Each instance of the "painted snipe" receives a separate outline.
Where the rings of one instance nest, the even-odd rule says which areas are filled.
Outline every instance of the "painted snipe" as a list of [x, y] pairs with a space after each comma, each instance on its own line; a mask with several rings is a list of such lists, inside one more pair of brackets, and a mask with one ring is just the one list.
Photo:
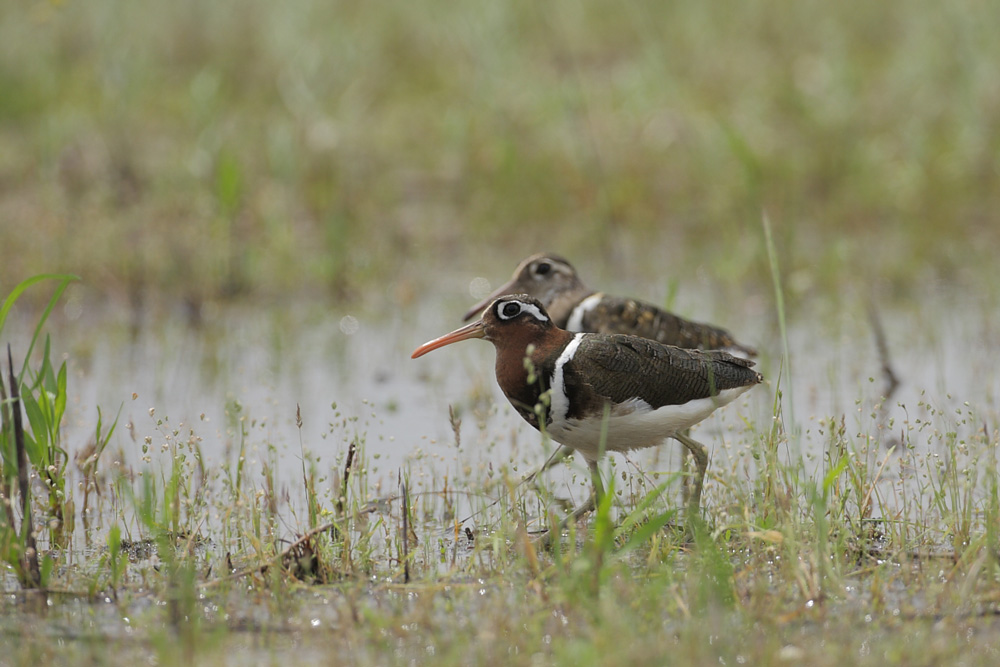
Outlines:
[[611, 296], [586, 287], [572, 265], [560, 256], [549, 254], [535, 254], [521, 262], [510, 280], [468, 311], [463, 319], [469, 320], [500, 296], [525, 293], [540, 299], [556, 326], [572, 332], [591, 332], [635, 335], [688, 349], [723, 349], [742, 356], [756, 356], [756, 350], [735, 340], [728, 331], [712, 325], [690, 321], [645, 302], [629, 298]]
[[[519, 264], [510, 280], [468, 311], [463, 318], [467, 321], [499, 297], [512, 294], [525, 293], [535, 297], [542, 302], [556, 326], [572, 332], [584, 332], [634, 335], [683, 348], [708, 350], [723, 349], [736, 355], [750, 357], [756, 356], [756, 350], [735, 340], [728, 331], [712, 325], [691, 321], [640, 300], [613, 296], [587, 288], [569, 261], [555, 254], [534, 254]], [[533, 477], [570, 454], [572, 449], [564, 446], [528, 478]], [[686, 476], [683, 487], [685, 498], [690, 492]]]
[[[708, 459], [706, 448], [683, 432], [763, 380], [761, 375], [752, 369], [753, 362], [722, 351], [687, 350], [635, 336], [594, 333], [572, 333], [556, 326], [539, 300], [524, 293], [495, 299], [478, 321], [419, 346], [412, 354], [413, 359], [446, 345], [471, 338], [485, 338], [496, 347], [496, 375], [499, 386], [518, 413], [536, 429], [544, 430], [557, 442], [581, 453], [589, 465], [597, 494], [601, 489], [596, 463], [603, 449], [607, 451], [623, 451], [654, 446], [670, 437], [677, 439], [694, 454], [697, 470], [687, 508], [697, 512]], [[576, 518], [591, 508], [593, 498], [574, 512]]]

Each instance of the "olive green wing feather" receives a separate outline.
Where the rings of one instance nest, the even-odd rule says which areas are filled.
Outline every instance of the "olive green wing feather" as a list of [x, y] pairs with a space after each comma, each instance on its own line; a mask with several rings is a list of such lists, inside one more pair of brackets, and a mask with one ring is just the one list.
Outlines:
[[723, 390], [755, 384], [762, 381], [762, 376], [752, 369], [753, 362], [718, 350], [710, 351], [687, 350], [634, 336], [596, 334], [584, 338], [571, 362], [573, 375], [584, 378], [597, 394], [615, 403], [623, 403], [636, 398], [643, 400], [655, 409], [665, 405], [677, 405], [716, 395]]

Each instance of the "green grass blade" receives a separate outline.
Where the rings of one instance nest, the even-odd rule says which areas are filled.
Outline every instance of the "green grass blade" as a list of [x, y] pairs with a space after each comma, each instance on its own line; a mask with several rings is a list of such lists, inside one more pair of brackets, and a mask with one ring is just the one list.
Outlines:
[[0, 331], [2, 331], [9, 312], [18, 299], [27, 289], [33, 285], [46, 280], [60, 280], [62, 284], [53, 301], [50, 301], [50, 308], [62, 293], [66, 286], [71, 282], [81, 280], [80, 277], [72, 274], [39, 274], [23, 281], [14, 287], [3, 303], [0, 307]]
[[762, 222], [771, 275], [774, 289], [776, 306], [778, 313], [778, 321], [782, 344], [786, 382], [788, 390], [789, 419], [794, 428], [795, 423], [793, 402], [792, 397], [794, 393], [792, 382], [792, 370], [786, 320], [786, 313], [779, 265], [773, 239], [769, 217], [765, 213], [762, 217]]
[[[26, 452], [29, 460], [35, 467], [45, 466], [44, 454], [48, 444], [48, 431], [44, 407], [29, 393], [24, 393], [21, 398], [30, 427], [31, 434], [25, 433]], [[42, 391], [42, 401], [46, 400]]]
[[623, 535], [643, 517], [646, 511], [661, 495], [664, 492], [668, 485], [672, 483], [674, 479], [667, 479], [649, 492], [643, 497], [632, 511], [622, 520], [616, 532], [616, 537]]
[[95, 462], [99, 459], [115, 431], [119, 421], [121, 412], [124, 406], [124, 401], [120, 405], [119, 410], [107, 433], [102, 435], [102, 431], [103, 419], [100, 407], [98, 405], [98, 420], [95, 432], [95, 438], [96, 446], [94, 458]]
[[57, 433], [66, 410], [67, 399], [67, 370], [65, 361], [61, 366], [56, 381], [56, 386], [53, 422], [52, 427]]
[[619, 550], [619, 554], [625, 554], [646, 543], [668, 523], [677, 516], [677, 509], [670, 509], [652, 518], [634, 532], [626, 542]]
[[822, 487], [824, 497], [827, 497], [830, 490], [837, 479], [847, 468], [849, 463], [848, 456], [844, 455], [839, 460], [835, 466], [828, 471], [823, 480]]
[[55, 290], [37, 324], [28, 349], [24, 357], [24, 362], [19, 377], [20, 382], [28, 368], [28, 362], [44, 325], [59, 299], [70, 283], [79, 279], [77, 276], [61, 276], [61, 281]]
[[43, 350], [42, 360], [38, 372], [36, 376], [34, 385], [43, 387], [50, 393], [55, 393], [56, 387], [56, 378], [52, 367], [51, 358], [51, 335], [46, 335]]

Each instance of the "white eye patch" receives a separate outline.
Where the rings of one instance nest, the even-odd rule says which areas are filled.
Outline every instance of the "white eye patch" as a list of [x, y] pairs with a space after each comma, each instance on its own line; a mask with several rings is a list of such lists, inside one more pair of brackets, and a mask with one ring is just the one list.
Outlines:
[[495, 311], [499, 319], [504, 320], [510, 320], [515, 318], [524, 312], [530, 313], [536, 320], [544, 322], [550, 320], [536, 305], [518, 300], [504, 300], [497, 302]]

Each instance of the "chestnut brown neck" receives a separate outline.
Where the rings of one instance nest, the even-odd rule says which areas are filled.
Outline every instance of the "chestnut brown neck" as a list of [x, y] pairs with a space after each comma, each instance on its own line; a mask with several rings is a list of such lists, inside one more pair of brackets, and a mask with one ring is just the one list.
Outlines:
[[503, 337], [493, 340], [496, 347], [496, 375], [498, 383], [507, 398], [527, 421], [537, 428], [538, 422], [535, 408], [542, 393], [548, 389], [556, 359], [574, 335], [556, 327], [548, 327], [539, 334], [538, 330], [519, 326], [516, 331], [507, 331]]

